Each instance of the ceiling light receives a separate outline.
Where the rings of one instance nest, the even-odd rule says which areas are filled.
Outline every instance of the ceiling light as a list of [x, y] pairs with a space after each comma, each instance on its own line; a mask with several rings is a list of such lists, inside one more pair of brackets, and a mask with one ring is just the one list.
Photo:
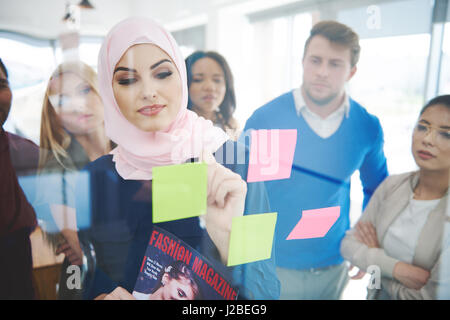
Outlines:
[[94, 6], [88, 1], [90, 0], [83, 0], [77, 5], [81, 8], [88, 9], [94, 9]]

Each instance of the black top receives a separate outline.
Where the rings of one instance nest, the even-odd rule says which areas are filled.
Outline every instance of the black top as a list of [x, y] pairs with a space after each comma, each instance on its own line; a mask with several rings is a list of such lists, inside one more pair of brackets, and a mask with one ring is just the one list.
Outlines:
[[[85, 293], [85, 298], [92, 299], [103, 293], [109, 293], [118, 286], [125, 287], [129, 292], [133, 291], [139, 271], [150, 237], [153, 225], [152, 218], [152, 181], [124, 180], [117, 172], [111, 155], [106, 155], [87, 165], [85, 169], [89, 177], [89, 183], [83, 178], [78, 181], [76, 191], [76, 200], [77, 222], [80, 229], [79, 236], [85, 247], [91, 245], [95, 252], [96, 268], [87, 278]], [[280, 286], [276, 274], [273, 251], [270, 259], [245, 264], [234, 267], [227, 267], [220, 262], [219, 253], [206, 231], [199, 224], [199, 219], [197, 217], [155, 224], [175, 235], [201, 253], [239, 289], [238, 299], [279, 299]], [[217, 161], [246, 179], [248, 168], [248, 150], [235, 142], [228, 141], [215, 154]], [[244, 215], [271, 212], [263, 183], [250, 183], [248, 187]], [[234, 156], [225, 163], [221, 158], [228, 151]]]

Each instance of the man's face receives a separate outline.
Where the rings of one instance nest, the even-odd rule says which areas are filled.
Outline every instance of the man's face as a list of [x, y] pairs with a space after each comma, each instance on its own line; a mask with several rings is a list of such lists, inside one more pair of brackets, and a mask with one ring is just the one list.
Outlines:
[[9, 83], [3, 70], [0, 67], [0, 126], [4, 126], [3, 125], [7, 118], [10, 110], [11, 105], [12, 95], [9, 85]]
[[312, 38], [306, 49], [303, 60], [303, 88], [306, 95], [317, 105], [325, 105], [337, 98], [341, 97], [344, 92], [345, 83], [350, 80], [356, 71], [356, 66], [351, 67], [351, 53], [350, 49], [339, 44], [331, 42], [326, 38], [318, 34]]

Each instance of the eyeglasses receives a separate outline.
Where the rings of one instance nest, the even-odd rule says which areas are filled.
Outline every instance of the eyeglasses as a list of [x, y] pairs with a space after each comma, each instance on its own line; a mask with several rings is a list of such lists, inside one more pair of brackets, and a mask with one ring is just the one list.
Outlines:
[[420, 137], [424, 137], [428, 135], [429, 133], [434, 131], [435, 133], [432, 137], [434, 142], [440, 144], [446, 144], [450, 143], [450, 130], [441, 128], [435, 127], [429, 124], [419, 123], [417, 123], [415, 127], [416, 134], [417, 133]]
[[74, 94], [68, 95], [70, 94], [57, 94], [49, 95], [48, 97], [50, 101], [50, 102], [54, 108], [62, 108], [66, 109], [70, 108], [72, 104], [84, 104], [85, 102], [86, 97], [92, 92], [92, 88], [89, 86], [87, 86], [80, 89]]

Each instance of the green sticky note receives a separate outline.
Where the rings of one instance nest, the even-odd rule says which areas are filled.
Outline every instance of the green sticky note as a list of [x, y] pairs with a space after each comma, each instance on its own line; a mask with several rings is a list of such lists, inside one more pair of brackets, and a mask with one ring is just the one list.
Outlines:
[[207, 205], [207, 165], [204, 163], [187, 163], [185, 164], [157, 167], [153, 168], [152, 197], [153, 219], [154, 223], [164, 222], [193, 217], [202, 215], [206, 213]]
[[277, 213], [266, 213], [262, 214], [255, 214], [237, 217], [233, 218], [230, 238], [228, 260], [228, 266], [232, 266], [261, 260], [269, 259], [271, 255], [276, 222], [277, 218]]

